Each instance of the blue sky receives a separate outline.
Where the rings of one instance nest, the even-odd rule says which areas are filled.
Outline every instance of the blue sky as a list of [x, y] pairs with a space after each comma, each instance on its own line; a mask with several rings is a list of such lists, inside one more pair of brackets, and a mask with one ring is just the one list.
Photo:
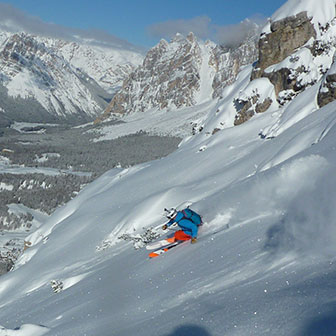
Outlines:
[[9, 1], [0, 1], [0, 4], [9, 4], [24, 14], [47, 23], [53, 23], [55, 29], [60, 26], [85, 30], [97, 30], [106, 32], [138, 46], [150, 47], [156, 44], [161, 37], [168, 38], [177, 30], [193, 30], [203, 38], [217, 39], [215, 32], [223, 28], [232, 27], [247, 18], [252, 18], [257, 20], [271, 16], [286, 0], [173, 0], [59, 0], [55, 1], [43, 0], [11, 0]]

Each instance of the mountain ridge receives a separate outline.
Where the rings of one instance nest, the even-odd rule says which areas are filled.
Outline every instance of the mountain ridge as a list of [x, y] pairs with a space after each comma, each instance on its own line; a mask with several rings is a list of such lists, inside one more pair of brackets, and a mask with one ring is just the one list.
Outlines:
[[224, 87], [234, 82], [240, 68], [254, 61], [257, 56], [256, 45], [258, 25], [249, 37], [238, 46], [233, 48], [224, 48], [210, 41], [202, 42], [192, 33], [185, 37], [179, 33], [169, 42], [162, 40], [147, 53], [142, 66], [140, 66], [125, 80], [121, 89], [112, 100], [100, 120], [108, 119], [112, 115], [122, 115], [142, 112], [151, 109], [165, 110], [178, 109], [197, 105], [207, 100], [215, 99], [220, 96]]
[[[0, 83], [8, 92], [9, 97], [25, 99], [29, 98], [34, 100], [40, 105], [41, 115], [50, 115], [50, 119], [81, 118], [85, 120], [92, 120], [100, 114], [110, 98], [119, 87], [123, 79], [142, 58], [142, 54], [126, 51], [83, 45], [77, 43], [45, 38], [23, 33], [15, 33], [3, 32], [0, 36], [0, 63], [1, 69]], [[30, 118], [28, 113], [23, 110], [21, 114], [21, 118], [16, 121], [36, 121], [36, 116]], [[2, 107], [5, 116], [10, 119], [13, 112], [8, 103], [6, 108]], [[27, 109], [31, 105], [27, 104]]]

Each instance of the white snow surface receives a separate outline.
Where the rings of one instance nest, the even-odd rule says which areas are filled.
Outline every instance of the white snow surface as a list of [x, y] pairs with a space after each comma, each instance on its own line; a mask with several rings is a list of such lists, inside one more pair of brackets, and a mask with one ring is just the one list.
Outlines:
[[13, 190], [13, 185], [7, 184], [3, 182], [0, 182], [0, 191], [6, 190], [11, 191]]
[[28, 131], [30, 132], [24, 131], [24, 128], [32, 128], [40, 126], [43, 127], [54, 127], [58, 126], [58, 124], [42, 123], [37, 123], [19, 122], [15, 122], [9, 127], [21, 133], [37, 133], [41, 131]]
[[0, 326], [0, 336], [40, 336], [44, 335], [48, 332], [48, 328], [30, 324], [24, 324], [19, 328], [14, 330], [10, 330]]
[[[313, 86], [280, 110], [259, 114], [240, 126], [232, 127], [234, 112], [233, 100], [248, 84], [251, 67], [246, 67], [238, 77], [237, 83], [225, 89], [223, 100], [194, 107], [194, 112], [205, 127], [201, 133], [184, 139], [178, 150], [165, 158], [125, 169], [113, 169], [83, 189], [76, 198], [60, 208], [27, 238], [33, 245], [20, 256], [14, 271], [0, 277], [0, 321], [8, 335], [32, 335], [25, 325], [39, 326], [46, 335], [78, 336], [89, 335], [110, 336], [149, 335], [166, 336], [189, 335], [206, 336], [287, 335], [332, 335], [335, 329], [336, 251], [336, 179], [334, 174], [336, 161], [336, 102], [316, 111], [314, 106], [318, 85]], [[149, 227], [159, 227], [166, 222], [162, 215], [164, 207], [177, 206], [187, 201], [192, 203], [191, 207], [202, 215], [205, 223], [200, 230], [198, 242], [192, 245], [186, 242], [152, 261], [146, 249], [133, 250], [132, 243], [117, 239], [123, 233], [137, 234]], [[56, 294], [49, 283], [53, 280], [63, 282], [63, 290]], [[180, 113], [180, 130], [189, 123], [190, 115]], [[276, 137], [264, 139], [259, 133], [276, 124], [269, 133]], [[110, 127], [109, 133], [121, 133], [120, 124]], [[156, 127], [157, 119], [148, 118], [148, 129]], [[211, 133], [216, 126], [220, 131]]]
[[144, 131], [150, 134], [167, 135], [181, 137], [185, 137], [191, 134], [192, 123], [197, 123], [202, 124], [205, 117], [210, 109], [211, 109], [216, 105], [216, 101], [208, 101], [196, 107], [181, 108], [178, 110], [170, 110], [172, 111], [154, 109], [150, 110], [145, 113], [136, 113], [127, 115], [121, 119], [126, 123], [121, 123], [117, 125], [107, 126], [103, 124], [100, 129], [92, 131], [97, 134], [97, 141], [109, 140], [137, 132]]
[[318, 107], [316, 100], [317, 93], [320, 83], [318, 83], [312, 87], [308, 88], [295, 99], [291, 101], [288, 105], [274, 113], [274, 119], [275, 121], [271, 124], [266, 126], [261, 132], [264, 136], [269, 138], [276, 137], [288, 128], [292, 126], [299, 121], [313, 112], [317, 111]]
[[195, 96], [195, 101], [199, 104], [211, 99], [213, 93], [213, 89], [212, 85], [214, 78], [216, 72], [214, 68], [209, 65], [210, 55], [211, 51], [215, 48], [215, 44], [209, 41], [206, 43], [201, 43], [199, 44], [201, 51], [201, 57], [202, 63], [200, 69], [200, 87], [199, 91]]

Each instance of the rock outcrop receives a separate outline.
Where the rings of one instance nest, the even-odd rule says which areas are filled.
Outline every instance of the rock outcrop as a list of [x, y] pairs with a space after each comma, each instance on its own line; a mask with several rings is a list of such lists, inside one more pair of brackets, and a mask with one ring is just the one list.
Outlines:
[[[272, 106], [276, 108], [286, 104], [307, 88], [321, 81], [331, 66], [336, 44], [336, 36], [335, 19], [323, 24], [317, 23], [313, 16], [309, 16], [305, 10], [294, 15], [280, 19], [274, 22], [270, 21], [261, 34], [259, 41], [259, 51], [258, 60], [255, 64], [251, 76], [251, 82], [266, 77], [274, 88], [274, 97], [261, 102], [257, 103], [258, 97], [254, 95], [245, 94], [245, 100], [241, 100], [238, 96], [236, 106], [237, 112], [235, 124], [239, 124], [246, 121], [256, 113], [264, 112]], [[335, 72], [329, 72], [321, 86], [317, 101], [320, 107], [336, 98], [335, 81]]]
[[275, 94], [274, 87], [268, 78], [261, 78], [251, 81], [249, 84], [239, 95], [234, 102], [237, 111], [238, 111], [235, 117], [234, 124], [236, 126], [248, 121], [251, 117], [257, 113], [262, 113], [268, 110], [272, 105], [276, 105], [276, 99]]
[[259, 56], [258, 61], [252, 75], [251, 79], [263, 77], [267, 77], [268, 73], [265, 71], [269, 66], [280, 63], [286, 58], [291, 55], [299, 48], [303, 46], [312, 38], [316, 38], [316, 33], [313, 25], [311, 22], [311, 18], [308, 19], [307, 12], [303, 12], [294, 16], [288, 17], [281, 20], [270, 23], [270, 33], [264, 33], [260, 36], [259, 43]]
[[320, 88], [317, 99], [318, 103], [319, 106], [322, 107], [335, 100], [336, 98], [336, 65], [335, 60], [333, 64], [333, 65], [328, 72], [323, 81]]

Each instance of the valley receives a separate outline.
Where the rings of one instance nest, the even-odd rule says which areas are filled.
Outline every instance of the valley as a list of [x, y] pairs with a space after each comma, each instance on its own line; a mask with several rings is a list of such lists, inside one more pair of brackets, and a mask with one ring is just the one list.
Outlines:
[[[44, 124], [16, 123], [9, 128], [3, 128], [0, 140], [0, 231], [3, 235], [0, 245], [0, 252], [7, 254], [8, 250], [13, 251], [23, 248], [23, 239], [29, 232], [42, 224], [41, 218], [45, 219], [53, 212], [76, 196], [82, 188], [112, 168], [123, 169], [141, 163], [157, 159], [167, 155], [176, 149], [181, 140], [177, 137], [150, 135], [142, 131], [109, 140], [97, 141], [97, 130], [101, 127], [90, 124], [77, 127], [59, 124]], [[15, 238], [4, 238], [10, 232], [21, 243], [16, 243], [15, 247], [7, 243]], [[113, 121], [107, 124], [110, 128], [123, 122], [120, 121]], [[38, 218], [37, 213], [43, 215]]]

